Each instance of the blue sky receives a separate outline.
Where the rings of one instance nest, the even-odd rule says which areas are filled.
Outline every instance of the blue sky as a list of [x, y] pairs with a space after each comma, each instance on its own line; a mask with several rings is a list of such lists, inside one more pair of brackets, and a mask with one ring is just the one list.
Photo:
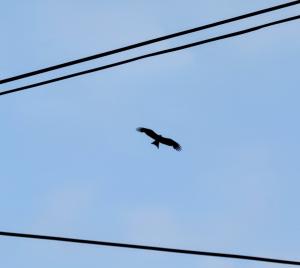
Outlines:
[[[0, 229], [4, 231], [23, 232], [210, 251], [216, 251], [292, 259], [299, 258], [300, 242], [299, 189], [300, 185], [299, 144], [299, 82], [299, 20], [247, 35], [155, 58], [137, 62], [116, 68], [1, 97], [0, 102], [1, 133], [0, 206], [1, 214]], [[278, 4], [284, 1], [189, 0], [183, 1], [73, 1], [69, 0], [19, 1], [13, 0], [1, 2], [0, 78], [6, 77], [85, 56]], [[103, 265], [107, 267], [270, 267], [274, 265], [219, 259], [109, 248], [7, 238], [0, 237], [1, 263], [2, 267], [82, 267]], [[18, 82], [1, 86], [1, 90], [75, 71], [83, 70], [136, 55], [201, 39], [269, 21], [299, 14], [300, 6], [143, 48]], [[181, 153], [162, 146], [159, 151], [150, 144], [151, 140], [135, 131], [138, 126], [148, 127], [177, 140], [184, 147]]]

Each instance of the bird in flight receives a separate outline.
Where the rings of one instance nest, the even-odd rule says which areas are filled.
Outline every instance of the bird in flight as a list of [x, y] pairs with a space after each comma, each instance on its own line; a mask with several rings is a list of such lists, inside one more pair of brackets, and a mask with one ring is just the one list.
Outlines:
[[172, 146], [175, 150], [180, 151], [182, 150], [181, 146], [176, 142], [173, 140], [169, 138], [166, 138], [161, 135], [159, 135], [153, 131], [153, 130], [141, 127], [137, 128], [137, 132], [138, 131], [145, 134], [155, 140], [151, 143], [154, 145], [159, 149], [159, 144], [161, 143], [170, 146]]

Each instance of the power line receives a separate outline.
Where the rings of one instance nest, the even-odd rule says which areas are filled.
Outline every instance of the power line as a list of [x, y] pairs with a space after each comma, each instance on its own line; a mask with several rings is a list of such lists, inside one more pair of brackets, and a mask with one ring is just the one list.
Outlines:
[[177, 51], [197, 46], [220, 40], [229, 38], [259, 30], [265, 28], [275, 25], [284, 23], [295, 20], [300, 19], [300, 15], [295, 16], [265, 24], [250, 28], [240, 31], [227, 34], [196, 42], [176, 47], [155, 52], [136, 57], [121, 61], [91, 69], [67, 75], [44, 81], [8, 90], [0, 92], [0, 96], [13, 93], [40, 86], [71, 78], [107, 69], [126, 64], [143, 59], [152, 57]]
[[90, 56], [75, 60], [59, 64], [45, 68], [33, 71], [19, 75], [7, 78], [0, 80], [0, 84], [2, 84], [29, 77], [48, 72], [69, 66], [74, 65], [92, 60], [110, 55], [115, 54], [133, 49], [162, 41], [180, 36], [207, 29], [226, 24], [236, 21], [270, 12], [281, 9], [300, 4], [300, 0], [287, 3], [256, 11], [235, 17], [223, 20], [205, 25], [190, 29], [159, 37], [134, 44], [127, 46], [104, 52]]
[[0, 235], [3, 236], [34, 239], [47, 240], [65, 242], [84, 244], [96, 245], [112, 247], [125, 248], [147, 250], [172, 253], [195, 255], [206, 256], [217, 257], [238, 259], [263, 262], [283, 264], [292, 265], [300, 265], [300, 261], [295, 261], [279, 259], [260, 257], [243, 255], [211, 252], [200, 251], [179, 249], [162, 247], [149, 246], [132, 244], [119, 243], [103, 241], [89, 240], [72, 238], [51, 236], [19, 233], [7, 232], [2, 232], [1, 230]]

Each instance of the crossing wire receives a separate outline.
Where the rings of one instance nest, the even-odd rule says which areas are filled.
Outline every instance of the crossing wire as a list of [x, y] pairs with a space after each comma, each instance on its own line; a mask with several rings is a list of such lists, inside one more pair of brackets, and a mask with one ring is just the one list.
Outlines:
[[22, 79], [44, 73], [74, 65], [85, 62], [93, 60], [99, 58], [111, 55], [130, 50], [136, 48], [159, 42], [176, 37], [185, 35], [196, 32], [215, 27], [233, 22], [252, 17], [267, 13], [300, 4], [300, 0], [297, 0], [264, 9], [234, 17], [216, 22], [186, 30], [163, 36], [141, 42], [127, 46], [104, 52], [100, 53], [90, 56], [74, 60], [67, 62], [44, 68], [26, 73], [11, 77], [0, 80], [0, 84], [2, 84]]
[[300, 15], [299, 15], [276, 21], [250, 28], [241, 31], [229, 33], [229, 34], [219, 36], [204, 40], [180, 46], [151, 53], [121, 61], [106, 65], [91, 69], [71, 74], [40, 82], [23, 86], [16, 88], [0, 92], [0, 96], [10, 94], [32, 88], [52, 83], [59, 81], [64, 80], [83, 75], [107, 69], [126, 64], [143, 59], [152, 57], [173, 52], [193, 47], [206, 44], [212, 42], [218, 41], [219, 40], [231, 38], [237, 36], [256, 31], [261, 29], [280, 24], [295, 20], [300, 19]]
[[110, 247], [125, 248], [155, 251], [162, 252], [193, 255], [204, 256], [217, 257], [237, 259], [262, 262], [282, 264], [291, 265], [300, 265], [300, 261], [296, 261], [270, 258], [253, 256], [234, 254], [210, 252], [191, 250], [172, 248], [160, 247], [143, 245], [131, 244], [119, 243], [103, 241], [89, 240], [73, 238], [61, 237], [42, 235], [30, 234], [0, 231], [0, 236], [23, 238], [56, 241], [65, 242], [94, 245], [105, 246]]

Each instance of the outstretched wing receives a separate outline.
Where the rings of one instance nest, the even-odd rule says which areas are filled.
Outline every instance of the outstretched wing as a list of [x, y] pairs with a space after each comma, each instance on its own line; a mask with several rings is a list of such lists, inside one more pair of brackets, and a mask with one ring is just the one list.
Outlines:
[[158, 134], [153, 131], [153, 130], [145, 128], [140, 127], [136, 129], [138, 131], [144, 133], [150, 137], [154, 139], [157, 139], [158, 135]]
[[166, 145], [171, 146], [176, 150], [179, 151], [183, 150], [182, 149], [182, 147], [175, 141], [171, 139], [167, 138], [162, 138], [160, 142]]

